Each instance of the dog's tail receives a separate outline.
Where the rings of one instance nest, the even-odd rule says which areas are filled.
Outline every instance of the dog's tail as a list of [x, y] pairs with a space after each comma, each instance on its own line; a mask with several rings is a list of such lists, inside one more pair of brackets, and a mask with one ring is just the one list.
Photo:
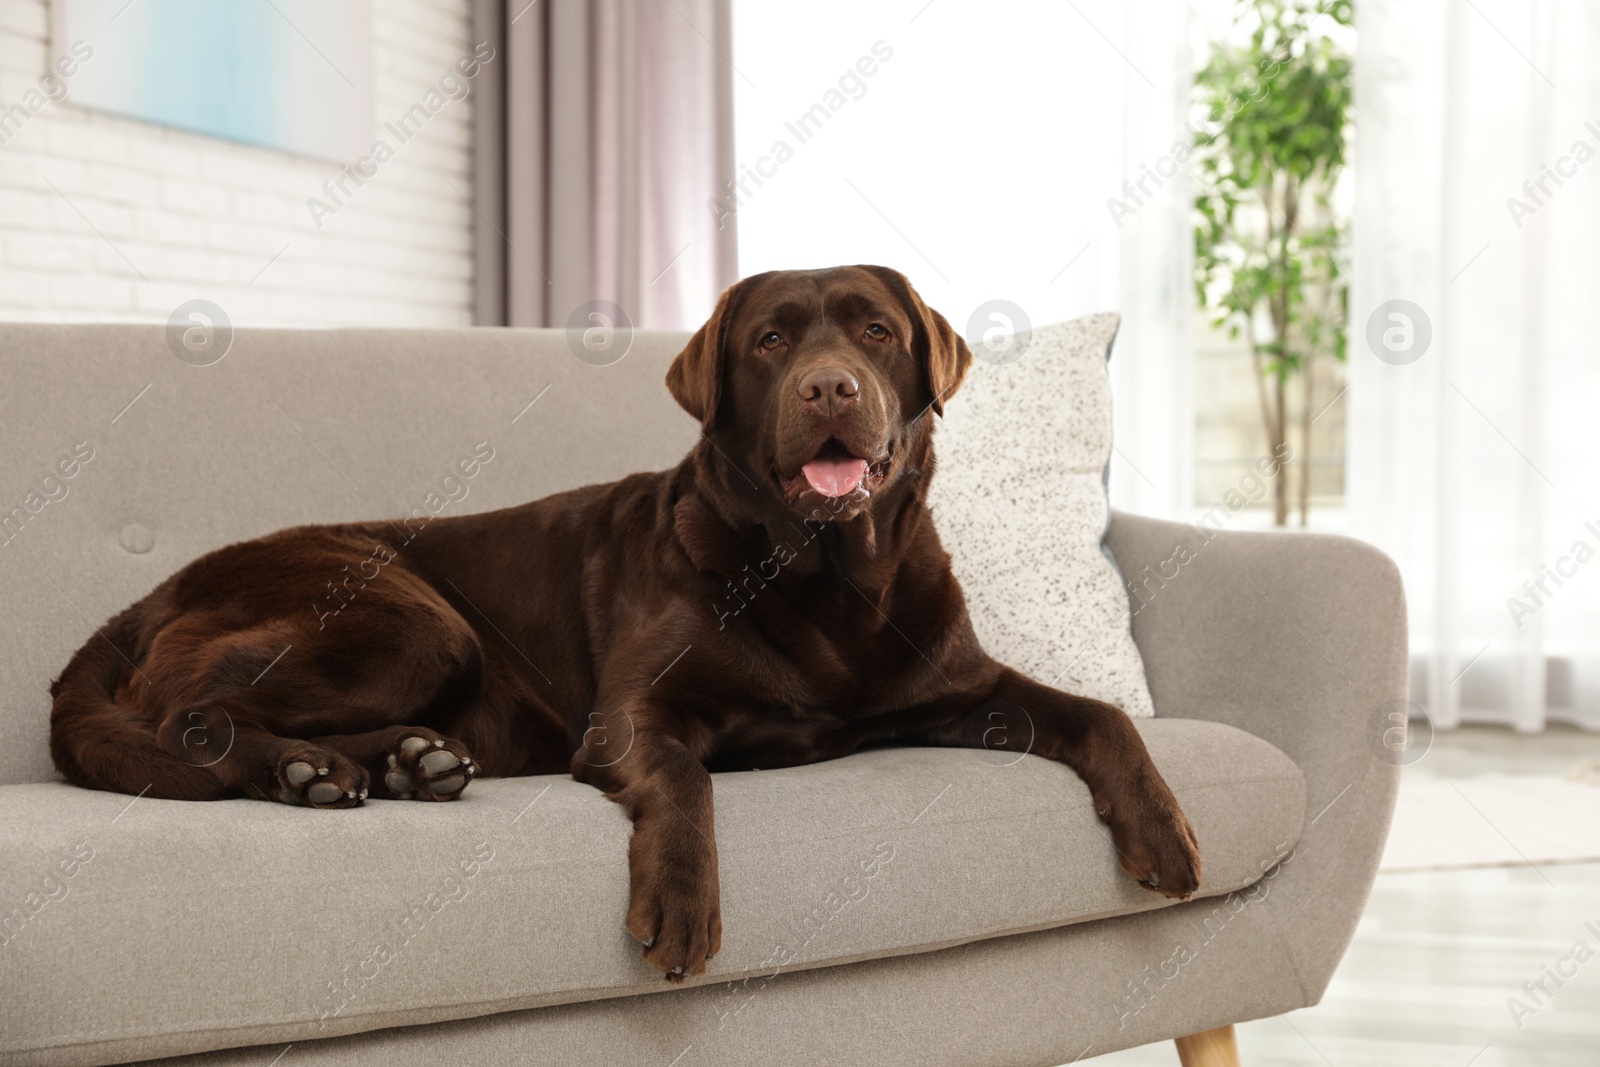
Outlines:
[[56, 768], [69, 782], [82, 787], [169, 799], [202, 800], [222, 799], [235, 795], [204, 768], [191, 765], [159, 747], [154, 724], [142, 719], [133, 708], [117, 704], [115, 696], [121, 670], [134, 660], [141, 613], [137, 605], [109, 621], [79, 650], [52, 686], [50, 748]]

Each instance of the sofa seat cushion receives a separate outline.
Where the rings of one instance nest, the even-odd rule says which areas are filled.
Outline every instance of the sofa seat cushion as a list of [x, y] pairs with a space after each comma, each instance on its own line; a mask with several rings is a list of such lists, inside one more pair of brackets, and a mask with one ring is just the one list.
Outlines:
[[[564, 777], [477, 781], [458, 803], [373, 802], [352, 811], [313, 811], [248, 800], [190, 804], [93, 792], [58, 783], [0, 786], [0, 1061], [16, 1064], [103, 1064], [225, 1047], [283, 1042], [551, 1004], [671, 989], [624, 931], [629, 826], [622, 811], [595, 790]], [[777, 972], [901, 954], [1163, 907], [1169, 903], [1124, 875], [1085, 786], [1069, 769], [1036, 757], [977, 750], [884, 749], [810, 767], [714, 776], [724, 927], [723, 949], [700, 984], [726, 984], [715, 1011], [726, 1021], [745, 1009]], [[1223, 895], [1256, 882], [1298, 839], [1305, 813], [1304, 779], [1294, 763], [1268, 743], [1227, 725], [1158, 718], [1137, 725], [1197, 831], [1205, 864], [1201, 896]]]

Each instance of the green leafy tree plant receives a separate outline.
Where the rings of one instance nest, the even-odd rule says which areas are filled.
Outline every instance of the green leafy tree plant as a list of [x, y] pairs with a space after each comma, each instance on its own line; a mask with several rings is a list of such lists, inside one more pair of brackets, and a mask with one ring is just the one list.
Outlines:
[[[1347, 283], [1340, 266], [1349, 224], [1334, 211], [1333, 192], [1345, 164], [1351, 114], [1352, 61], [1333, 35], [1353, 23], [1351, 0], [1240, 0], [1232, 33], [1214, 45], [1196, 80], [1197, 106], [1205, 112], [1195, 139], [1195, 278], [1198, 303], [1233, 337], [1246, 336], [1255, 372], [1260, 413], [1270, 454], [1288, 455], [1288, 394], [1297, 374], [1302, 393], [1298, 498], [1301, 525], [1307, 522], [1311, 468], [1310, 432], [1315, 415], [1313, 361], [1346, 358]], [[1286, 525], [1290, 508], [1287, 464], [1275, 476], [1272, 494], [1275, 524]]]

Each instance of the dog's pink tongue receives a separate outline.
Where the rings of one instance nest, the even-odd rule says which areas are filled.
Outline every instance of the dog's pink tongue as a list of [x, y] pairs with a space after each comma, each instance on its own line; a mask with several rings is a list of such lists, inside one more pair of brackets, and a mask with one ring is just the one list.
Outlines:
[[825, 496], [832, 498], [842, 497], [854, 491], [866, 477], [867, 465], [865, 460], [851, 457], [831, 458], [818, 458], [804, 464], [802, 471], [812, 489]]

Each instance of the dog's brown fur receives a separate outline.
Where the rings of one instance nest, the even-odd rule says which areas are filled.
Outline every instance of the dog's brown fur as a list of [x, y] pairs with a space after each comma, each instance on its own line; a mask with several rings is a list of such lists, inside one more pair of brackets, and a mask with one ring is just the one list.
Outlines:
[[[504, 776], [570, 772], [624, 806], [632, 819], [630, 931], [668, 978], [702, 974], [721, 937], [710, 771], [782, 767], [838, 758], [872, 743], [1029, 749], [1070, 766], [1087, 783], [1129, 874], [1167, 896], [1185, 899], [1197, 889], [1201, 862], [1193, 832], [1127, 716], [1111, 705], [1049, 689], [993, 661], [980, 649], [924, 500], [933, 469], [932, 423], [970, 366], [969, 348], [897, 272], [873, 266], [762, 274], [732, 286], [672, 366], [666, 382], [682, 406], [703, 424], [704, 438], [675, 469], [576, 490], [503, 511], [435, 521], [417, 536], [390, 522], [294, 528], [202, 556], [113, 620], [76, 655], [53, 687], [52, 749], [59, 771], [78, 785], [181, 800], [252, 796], [320, 807], [352, 807], [366, 796], [453, 800], [473, 774]], [[863, 491], [823, 497], [799, 475], [806, 460], [840, 446], [872, 464]], [[334, 618], [309, 607], [354, 578], [360, 593]], [[307, 792], [322, 782], [337, 786], [337, 798], [317, 804]], [[453, 754], [433, 773], [418, 758], [441, 748]]]

